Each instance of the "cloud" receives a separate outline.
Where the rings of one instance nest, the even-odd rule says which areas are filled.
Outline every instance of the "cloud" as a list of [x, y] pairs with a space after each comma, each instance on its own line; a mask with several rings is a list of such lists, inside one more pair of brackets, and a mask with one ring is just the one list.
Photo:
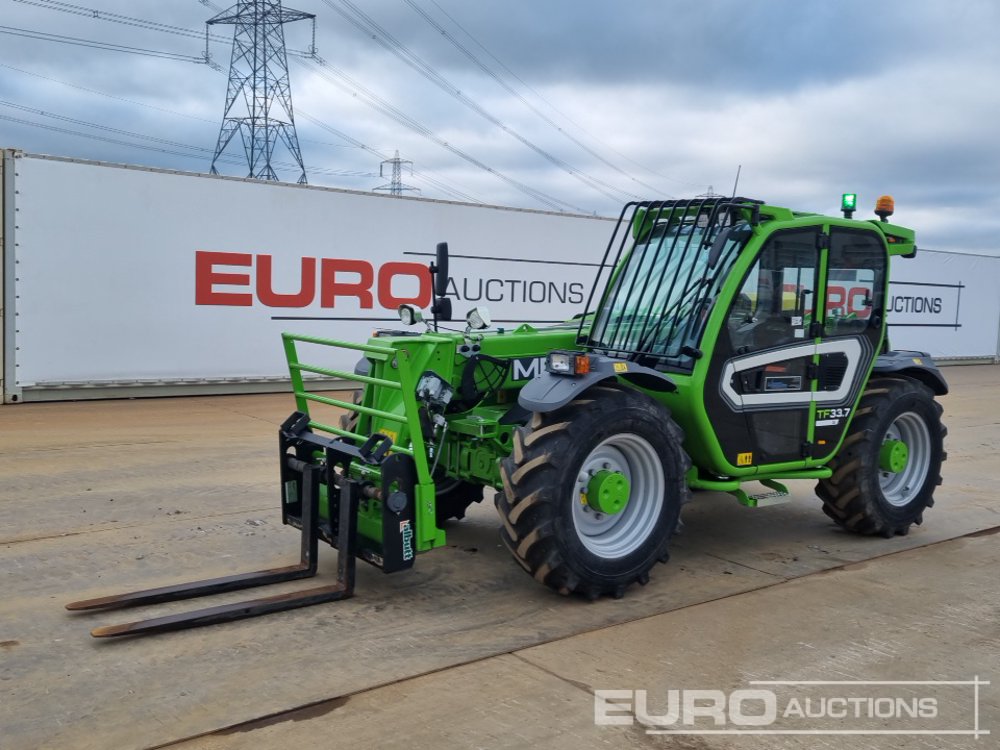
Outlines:
[[[379, 161], [396, 150], [415, 163], [416, 174], [406, 179], [430, 197], [447, 197], [424, 174], [485, 202], [543, 208], [542, 204], [469, 159], [582, 210], [613, 214], [631, 194], [647, 198], [731, 190], [738, 165], [742, 165], [740, 193], [806, 210], [836, 212], [841, 191], [860, 192], [863, 208], [884, 191], [897, 196], [897, 219], [916, 228], [922, 246], [1000, 254], [994, 196], [1000, 149], [991, 133], [1000, 115], [1000, 100], [993, 88], [1000, 72], [1000, 52], [982, 31], [998, 28], [1000, 5], [982, 0], [946, 5], [895, 0], [818, 3], [784, 0], [750, 4], [728, 0], [688, 3], [641, 0], [630, 2], [467, 3], [454, 0], [411, 0], [448, 33], [428, 25], [407, 0], [373, 0], [355, 5], [474, 103], [472, 108], [432, 83], [331, 9], [330, 4], [355, 19], [344, 0], [300, 0], [290, 5], [317, 14], [317, 41], [323, 58], [417, 123], [412, 128], [374, 108], [355, 84], [334, 85], [310, 63], [290, 62], [299, 135], [311, 182], [363, 190], [379, 184]], [[0, 35], [0, 63], [108, 95], [100, 95], [0, 66], [0, 99], [82, 121], [153, 136], [202, 149], [174, 147], [0, 106], [0, 115], [36, 122], [34, 126], [0, 120], [0, 143], [32, 151], [205, 171], [220, 126], [227, 77], [202, 65]], [[190, 56], [202, 54], [203, 38], [160, 32], [45, 8], [48, 0], [1, 0], [2, 24]], [[73, 0], [79, 5], [201, 32], [214, 10], [195, 0]], [[310, 23], [286, 26], [288, 47], [304, 49], [310, 42]], [[450, 42], [450, 35], [519, 94], [514, 97]], [[136, 144], [130, 147], [45, 129], [44, 125]], [[229, 47], [212, 42], [213, 60], [228, 69]], [[358, 148], [313, 122], [317, 119], [371, 148]], [[243, 175], [245, 167], [227, 163], [220, 171]], [[213, 33], [232, 35], [232, 27], [213, 27]], [[442, 141], [467, 155], [468, 160], [440, 145]], [[510, 76], [492, 54], [530, 87]]]

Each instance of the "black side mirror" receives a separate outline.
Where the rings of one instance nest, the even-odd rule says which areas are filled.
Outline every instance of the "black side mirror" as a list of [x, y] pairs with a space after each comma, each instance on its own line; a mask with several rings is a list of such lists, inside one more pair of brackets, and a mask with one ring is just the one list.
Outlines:
[[714, 269], [718, 263], [724, 248], [730, 237], [732, 231], [732, 227], [723, 227], [717, 234], [710, 248], [707, 263], [708, 269]]
[[449, 276], [449, 266], [448, 245], [445, 241], [437, 244], [436, 249], [436, 261], [432, 270], [434, 274], [434, 293], [435, 297], [444, 297], [447, 293], [447, 288]]
[[447, 322], [452, 320], [452, 300], [447, 297], [442, 297], [435, 300], [431, 308], [432, 314], [435, 320], [439, 320]]
[[748, 238], [752, 232], [751, 228], [745, 224], [737, 226], [727, 226], [720, 230], [716, 236], [710, 248], [707, 263], [709, 269], [714, 269], [721, 258], [722, 253], [726, 245], [730, 240], [741, 242]]

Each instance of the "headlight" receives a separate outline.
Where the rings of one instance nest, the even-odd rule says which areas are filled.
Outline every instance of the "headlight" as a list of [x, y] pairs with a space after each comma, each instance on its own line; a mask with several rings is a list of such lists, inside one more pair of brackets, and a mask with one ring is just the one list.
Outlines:
[[399, 306], [398, 313], [400, 320], [405, 326], [411, 326], [422, 321], [422, 315], [420, 311], [408, 305], [404, 304]]
[[565, 374], [569, 374], [573, 371], [572, 362], [572, 355], [566, 353], [556, 352], [548, 354], [547, 366], [547, 370], [554, 373]]
[[468, 312], [466, 320], [468, 325], [471, 330], [479, 330], [488, 328], [491, 323], [491, 318], [487, 308], [477, 306]]

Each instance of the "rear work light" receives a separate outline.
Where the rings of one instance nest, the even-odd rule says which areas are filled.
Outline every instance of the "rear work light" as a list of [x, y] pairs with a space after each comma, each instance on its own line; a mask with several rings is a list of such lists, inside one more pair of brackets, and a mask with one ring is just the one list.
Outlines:
[[556, 351], [549, 354], [546, 361], [546, 370], [555, 374], [575, 376], [590, 373], [590, 359], [588, 355], [574, 352], [560, 352]]

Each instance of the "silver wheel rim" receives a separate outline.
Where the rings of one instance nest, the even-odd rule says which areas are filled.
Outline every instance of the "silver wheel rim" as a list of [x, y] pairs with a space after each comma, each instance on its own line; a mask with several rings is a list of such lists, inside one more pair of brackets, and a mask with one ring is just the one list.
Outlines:
[[[578, 474], [571, 498], [574, 525], [579, 539], [587, 550], [605, 560], [624, 557], [638, 549], [654, 530], [662, 510], [666, 485], [662, 463], [656, 451], [649, 442], [636, 434], [622, 433], [605, 440], [595, 447], [585, 459]], [[602, 470], [622, 473], [630, 483], [629, 503], [617, 514], [601, 514], [580, 500], [594, 474]]]
[[884, 440], [898, 440], [906, 444], [908, 451], [907, 463], [903, 470], [897, 473], [880, 469], [879, 482], [885, 500], [894, 507], [902, 507], [908, 504], [918, 495], [924, 484], [929, 470], [931, 459], [931, 441], [930, 432], [924, 420], [914, 412], [907, 412], [897, 417], [885, 432]]

